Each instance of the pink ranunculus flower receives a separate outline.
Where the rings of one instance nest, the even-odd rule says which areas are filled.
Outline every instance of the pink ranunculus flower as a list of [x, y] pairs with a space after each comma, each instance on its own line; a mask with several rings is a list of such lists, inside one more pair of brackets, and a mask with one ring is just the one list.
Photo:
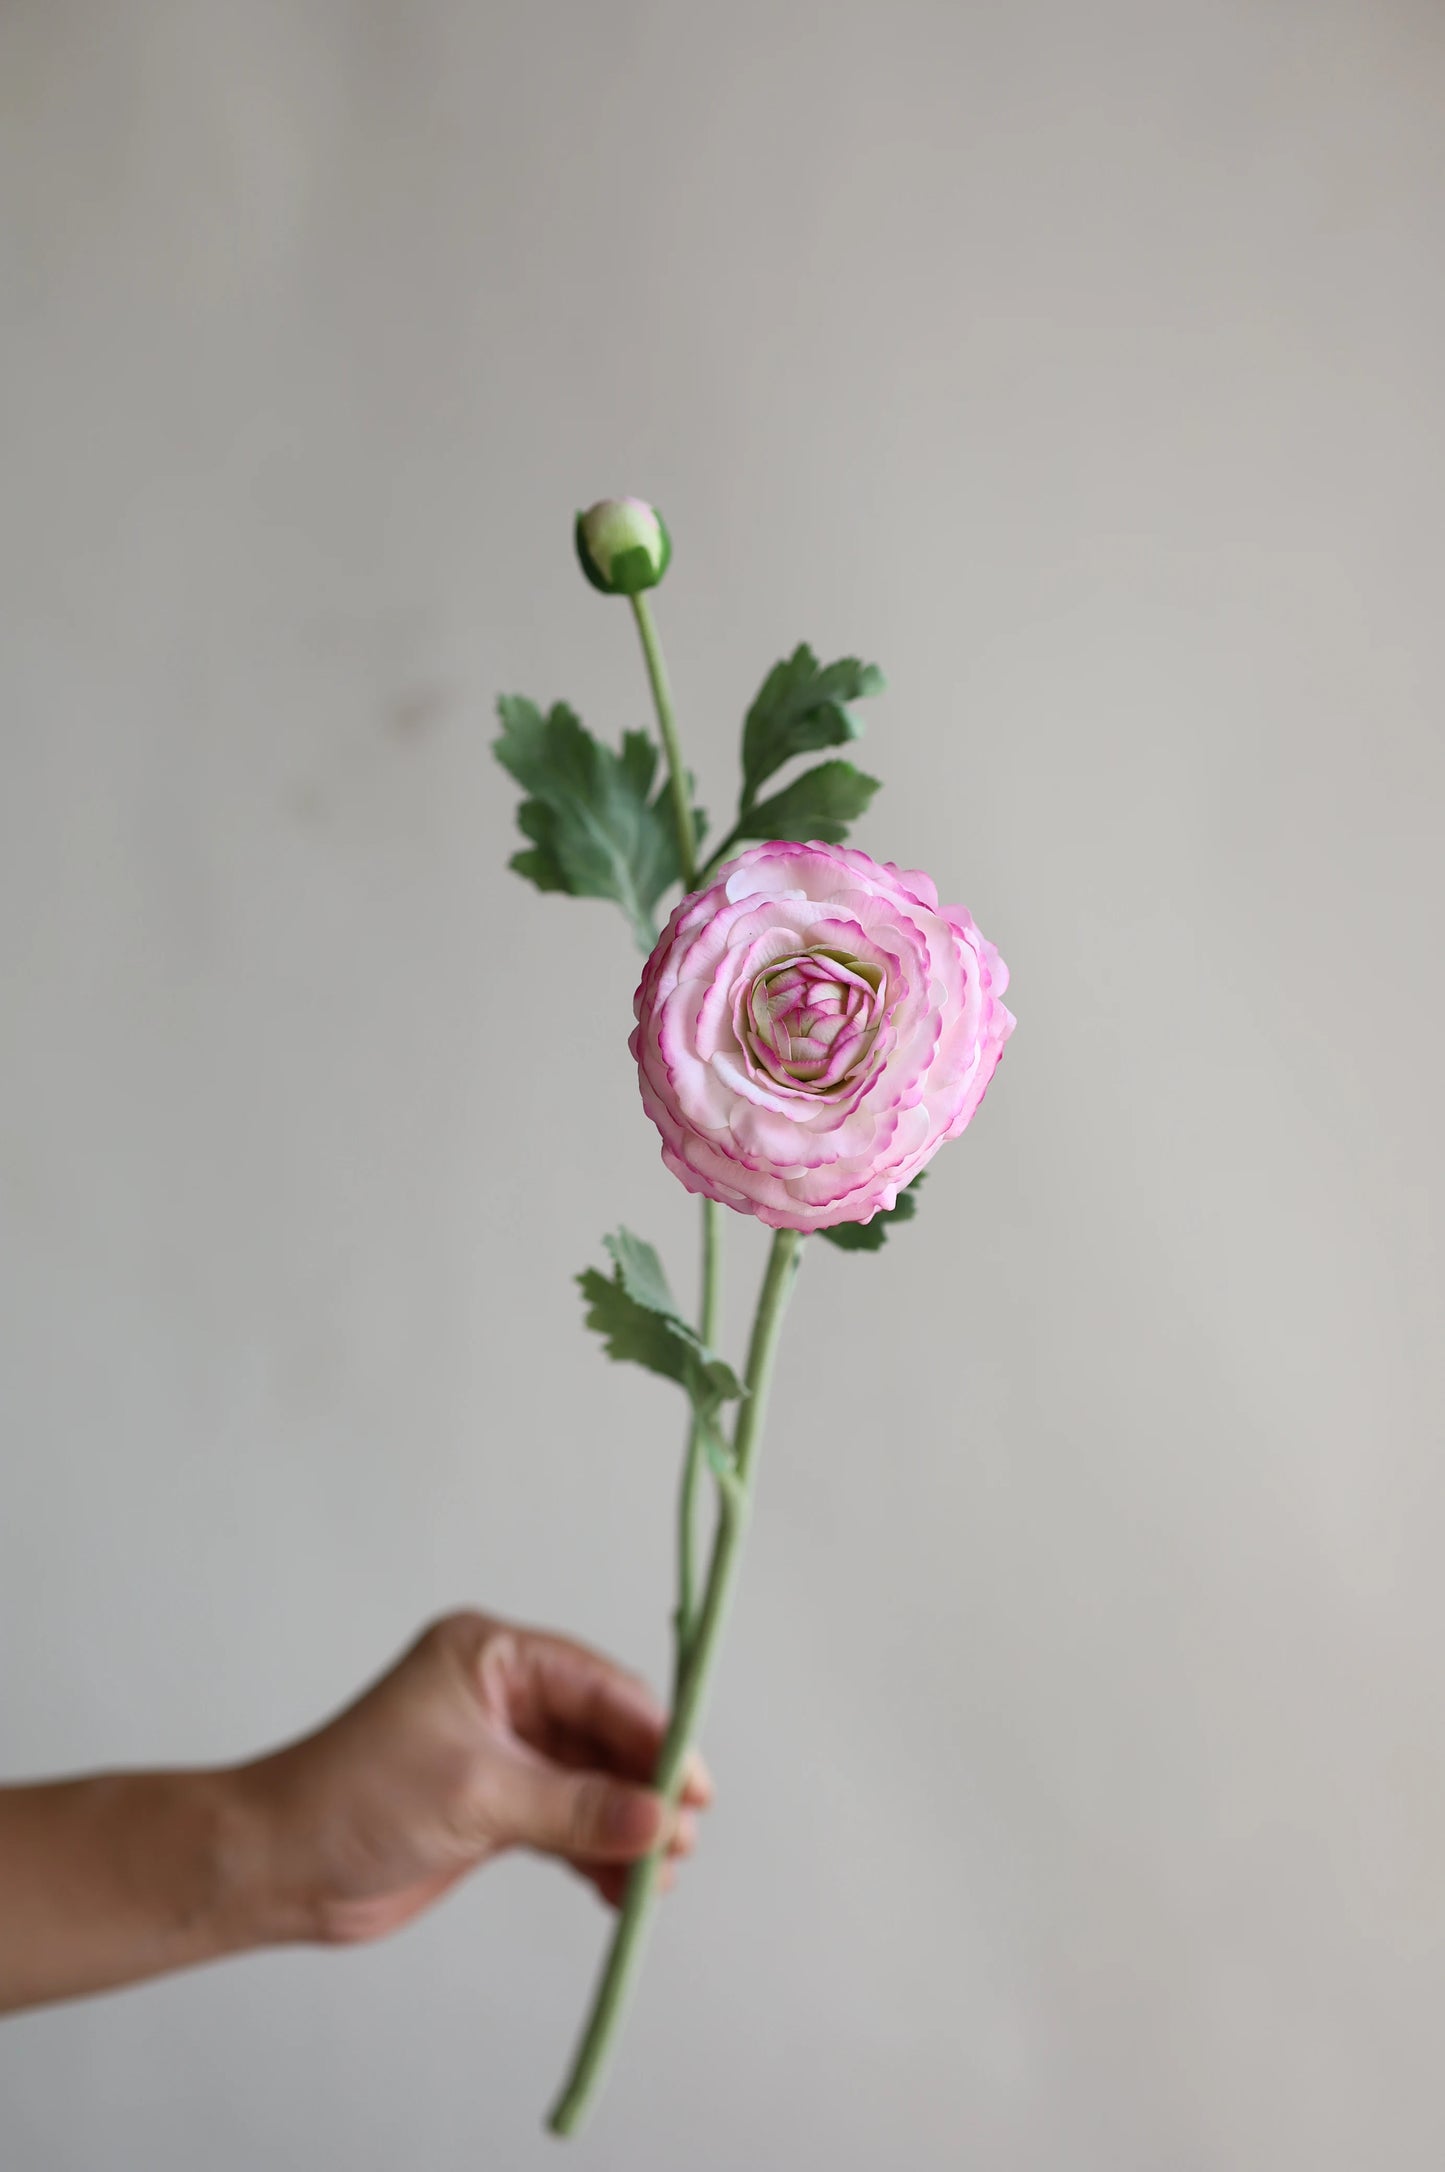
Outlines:
[[1002, 959], [961, 907], [940, 907], [932, 880], [841, 846], [773, 841], [751, 848], [720, 870], [714, 885], [681, 901], [645, 967], [635, 1001], [637, 1024], [630, 1043], [639, 1071], [644, 1107], [662, 1135], [664, 1161], [687, 1188], [779, 1227], [808, 1231], [861, 1220], [889, 1207], [945, 1141], [960, 1134], [978, 1106], [1015, 1021], [1001, 999], [1009, 978]]

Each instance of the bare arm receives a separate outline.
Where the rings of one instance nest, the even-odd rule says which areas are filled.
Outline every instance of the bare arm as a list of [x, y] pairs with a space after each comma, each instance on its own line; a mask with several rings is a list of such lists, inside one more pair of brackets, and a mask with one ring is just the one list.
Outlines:
[[260, 1946], [292, 1942], [357, 1943], [387, 1934], [413, 1918], [474, 1868], [510, 1847], [527, 1846], [567, 1861], [615, 1905], [631, 1862], [665, 1841], [671, 1855], [687, 1854], [711, 1787], [700, 1764], [689, 1775], [682, 1809], [672, 1813], [649, 1786], [666, 1719], [648, 1688], [601, 1656], [569, 1641], [464, 1613], [436, 1623], [387, 1675], [314, 1735], [249, 1764], [213, 1770], [136, 1772], [0, 1789], [0, 2013], [110, 1988]]

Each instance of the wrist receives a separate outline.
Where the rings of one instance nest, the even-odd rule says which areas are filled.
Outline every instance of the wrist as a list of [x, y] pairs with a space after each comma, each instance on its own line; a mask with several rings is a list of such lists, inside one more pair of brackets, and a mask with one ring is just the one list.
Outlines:
[[246, 1789], [241, 1769], [186, 1770], [158, 1776], [163, 1793], [160, 1802], [137, 1805], [140, 1816], [150, 1821], [154, 1848], [147, 1851], [164, 1885], [155, 1906], [168, 1919], [172, 1938], [188, 1959], [203, 1960], [242, 1953], [268, 1943], [266, 1901], [268, 1852], [264, 1824]]
[[306, 1941], [316, 1935], [310, 1903], [298, 1880], [287, 1833], [285, 1790], [279, 1783], [278, 1758], [266, 1757], [251, 1763], [197, 1775], [205, 1796], [213, 1915], [216, 1933], [231, 1953]]

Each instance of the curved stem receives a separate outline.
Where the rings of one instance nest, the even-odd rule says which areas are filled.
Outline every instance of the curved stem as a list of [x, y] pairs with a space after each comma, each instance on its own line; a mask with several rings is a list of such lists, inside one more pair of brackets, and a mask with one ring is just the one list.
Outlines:
[[697, 882], [697, 841], [690, 799], [689, 781], [682, 759], [665, 662], [645, 591], [630, 598], [641, 641], [659, 725], [669, 768], [670, 794], [677, 840], [679, 866], [684, 892], [692, 892]]
[[[784, 1313], [801, 1257], [802, 1235], [793, 1230], [779, 1230], [774, 1237], [752, 1327], [745, 1390], [734, 1439], [734, 1474], [720, 1490], [718, 1523], [702, 1606], [655, 1777], [655, 1786], [672, 1802], [678, 1798], [688, 1753], [697, 1729], [731, 1595], [752, 1496], [753, 1477]], [[635, 1865], [629, 1878], [622, 1911], [570, 2074], [547, 2122], [558, 2135], [574, 2133], [585, 2113], [623, 2012], [650, 1919], [663, 1853], [662, 1848]]]
[[[674, 1618], [675, 1642], [673, 1687], [674, 1701], [680, 1691], [694, 1629], [696, 1529], [696, 1494], [703, 1457], [700, 1424], [694, 1415], [687, 1440], [678, 1508], [678, 1600]], [[721, 1234], [721, 1210], [716, 1202], [704, 1196], [702, 1203], [702, 1254], [699, 1335], [710, 1349], [716, 1346], [719, 1302]]]

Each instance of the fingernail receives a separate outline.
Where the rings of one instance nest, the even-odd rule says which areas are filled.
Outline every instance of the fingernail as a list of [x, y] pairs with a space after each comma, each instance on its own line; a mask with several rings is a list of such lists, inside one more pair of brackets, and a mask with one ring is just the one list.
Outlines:
[[692, 1854], [695, 1847], [697, 1834], [696, 1821], [690, 1813], [681, 1812], [675, 1821], [667, 1843], [667, 1851], [670, 1858], [678, 1858]]

